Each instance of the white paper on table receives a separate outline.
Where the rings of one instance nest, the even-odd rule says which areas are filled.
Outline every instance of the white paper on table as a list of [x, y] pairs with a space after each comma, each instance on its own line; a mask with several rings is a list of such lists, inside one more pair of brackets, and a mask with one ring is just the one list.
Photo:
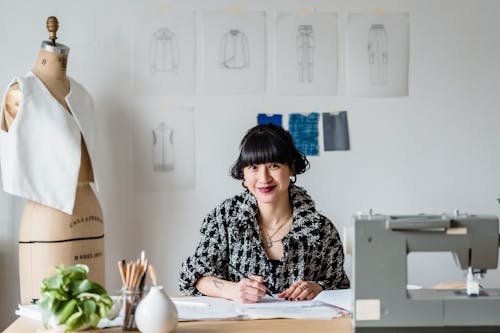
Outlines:
[[41, 321], [41, 312], [39, 306], [35, 304], [31, 304], [23, 305], [19, 304], [17, 309], [15, 310], [15, 314], [21, 317], [25, 317], [36, 320]]
[[289, 308], [304, 308], [316, 305], [319, 303], [314, 303], [314, 300], [306, 301], [291, 301], [276, 297], [271, 297], [266, 295], [257, 303], [249, 303], [245, 304], [239, 303], [235, 303], [237, 307], [241, 309], [266, 308], [282, 309]]
[[329, 320], [336, 317], [340, 317], [342, 313], [334, 307], [325, 305], [315, 305], [317, 306], [294, 307], [282, 307], [274, 308], [270, 307], [260, 308], [249, 308], [244, 310], [244, 319], [267, 319], [276, 318], [299, 319], [310, 319]]
[[342, 315], [342, 313], [334, 307], [317, 302], [313, 300], [309, 301], [290, 301], [282, 299], [265, 296], [260, 302], [249, 304], [236, 304], [237, 311], [246, 319], [263, 319], [278, 318], [301, 319], [321, 319], [328, 320]]
[[197, 297], [172, 298], [172, 300], [177, 308], [180, 321], [194, 320], [253, 319], [287, 318], [298, 319], [323, 319], [328, 320], [342, 315], [342, 312], [333, 306], [321, 302], [311, 301], [289, 301], [275, 297], [265, 296], [259, 303], [243, 304], [223, 299], [203, 296]]
[[350, 313], [352, 312], [352, 289], [338, 289], [336, 290], [324, 290], [314, 298], [313, 302], [317, 302], [334, 306], [342, 309]]
[[240, 315], [237, 313], [233, 302], [223, 299], [204, 296], [197, 296], [193, 297], [171, 298], [177, 308], [179, 321], [206, 320], [242, 319]]
[[[42, 321], [41, 312], [40, 307], [36, 304], [31, 304], [23, 305], [19, 304], [17, 309], [15, 310], [15, 314], [21, 317], [24, 317], [40, 321]], [[112, 327], [121, 326], [123, 322], [123, 316], [120, 315], [112, 320], [107, 318], [101, 318], [97, 326], [100, 328]]]

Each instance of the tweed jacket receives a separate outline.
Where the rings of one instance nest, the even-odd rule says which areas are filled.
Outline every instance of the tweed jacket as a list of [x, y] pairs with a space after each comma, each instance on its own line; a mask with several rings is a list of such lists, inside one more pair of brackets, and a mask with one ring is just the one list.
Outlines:
[[245, 275], [259, 275], [264, 277], [264, 283], [273, 294], [283, 291], [298, 279], [314, 281], [326, 289], [338, 289], [349, 288], [349, 280], [343, 268], [344, 260], [343, 248], [337, 230], [331, 221], [317, 211], [314, 202], [304, 189], [290, 184], [289, 195], [293, 211], [293, 220], [291, 230], [282, 240], [284, 255], [277, 261], [268, 260], [263, 244], [257, 216], [258, 208], [255, 197], [247, 190], [242, 193], [224, 201], [205, 217], [201, 227], [201, 239], [194, 254], [183, 261], [180, 276], [180, 292], [184, 295], [202, 295], [195, 287], [196, 280], [204, 276], [212, 276], [236, 282], [243, 277], [227, 264], [229, 263]]

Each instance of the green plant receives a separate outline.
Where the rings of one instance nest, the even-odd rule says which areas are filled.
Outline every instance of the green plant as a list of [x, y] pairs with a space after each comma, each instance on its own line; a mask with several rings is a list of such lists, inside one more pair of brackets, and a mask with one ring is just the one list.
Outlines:
[[38, 303], [41, 309], [42, 319], [44, 327], [55, 327], [59, 325], [65, 325], [65, 332], [73, 330], [84, 329], [90, 327], [96, 327], [100, 319], [107, 316], [113, 304], [112, 300], [103, 287], [97, 283], [88, 280], [87, 275], [89, 268], [85, 265], [78, 264], [73, 266], [65, 267], [62, 265], [56, 267], [57, 274], [42, 281], [41, 293], [41, 297]]

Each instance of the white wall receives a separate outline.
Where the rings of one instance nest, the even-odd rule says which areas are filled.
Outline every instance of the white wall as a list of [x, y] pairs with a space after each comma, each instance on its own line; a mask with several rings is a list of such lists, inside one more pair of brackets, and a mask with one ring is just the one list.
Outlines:
[[[71, 47], [68, 73], [87, 87], [94, 97], [99, 112], [100, 154], [103, 161], [99, 197], [105, 213], [107, 286], [110, 291], [117, 290], [120, 284], [115, 262], [122, 258], [132, 259], [144, 248], [157, 268], [160, 281], [170, 293], [176, 293], [178, 269], [182, 258], [191, 253], [199, 237], [198, 230], [203, 216], [220, 201], [240, 190], [240, 184], [228, 177], [228, 169], [236, 157], [238, 143], [246, 129], [253, 126], [257, 112], [288, 113], [348, 109], [352, 151], [324, 153], [311, 159], [311, 170], [297, 181], [306, 187], [316, 199], [319, 208], [341, 228], [352, 223], [351, 216], [356, 212], [371, 209], [384, 213], [450, 212], [456, 208], [470, 213], [499, 214], [499, 208], [495, 200], [500, 194], [500, 38], [500, 2], [492, 0], [390, 0], [374, 2], [367, 0], [319, 0], [315, 1], [259, 0], [237, 2], [219, 0], [135, 1], [110, 0], [106, 1], [2, 1], [0, 5], [0, 33], [2, 37], [2, 50], [0, 58], [0, 87], [5, 87], [14, 75], [24, 73], [33, 66], [41, 41], [47, 38], [45, 19], [55, 14], [60, 20], [59, 41]], [[167, 3], [171, 9], [223, 9], [243, 3], [250, 10], [268, 10], [268, 41], [271, 53], [274, 34], [273, 15], [277, 10], [298, 10], [305, 6], [339, 13], [340, 76], [338, 96], [279, 96], [270, 92], [260, 95], [210, 95], [202, 92], [186, 95], [134, 95], [131, 86], [131, 16], [137, 9], [158, 9]], [[349, 11], [371, 11], [375, 5], [388, 11], [401, 10], [410, 12], [410, 97], [400, 98], [365, 99], [348, 97], [345, 88], [346, 17]], [[196, 189], [189, 191], [145, 194], [135, 193], [130, 115], [142, 112], [141, 106], [152, 102], [196, 106]], [[12, 206], [5, 195], [0, 195], [1, 210], [12, 208], [15, 219], [0, 220], [0, 257], [2, 289], [18, 287], [16, 274], [5, 275], [6, 270], [16, 272], [18, 216], [22, 205]], [[422, 260], [411, 258], [410, 263], [410, 282], [426, 285], [443, 280], [457, 280], [463, 278], [448, 254]], [[12, 320], [18, 295], [8, 294], [0, 299], [0, 330]], [[500, 273], [491, 271], [485, 280], [487, 285], [500, 287]], [[274, 58], [270, 52], [269, 69], [274, 68]], [[269, 73], [267, 82], [272, 85], [274, 78]], [[199, 24], [198, 39], [203, 34]]]

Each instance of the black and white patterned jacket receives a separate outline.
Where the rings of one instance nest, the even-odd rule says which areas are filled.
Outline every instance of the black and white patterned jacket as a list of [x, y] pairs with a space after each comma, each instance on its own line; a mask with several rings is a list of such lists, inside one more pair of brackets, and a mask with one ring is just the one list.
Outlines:
[[264, 282], [272, 293], [282, 292], [298, 279], [313, 281], [319, 284], [325, 289], [338, 289], [349, 288], [349, 280], [343, 268], [344, 258], [342, 245], [336, 228], [329, 219], [317, 212], [314, 202], [304, 189], [291, 184], [289, 188], [290, 199], [293, 209], [293, 222], [291, 230], [282, 240], [284, 254], [276, 268], [272, 270], [272, 262], [267, 258], [263, 245], [257, 215], [257, 203], [255, 197], [247, 190], [242, 193], [224, 201], [205, 217], [200, 230], [201, 238], [194, 254], [183, 261], [180, 276], [180, 292], [184, 295], [202, 295], [194, 286], [198, 278], [205, 276], [212, 276], [231, 281], [239, 281], [242, 277], [228, 265], [228, 261], [241, 272], [247, 275], [259, 275], [264, 277]]

